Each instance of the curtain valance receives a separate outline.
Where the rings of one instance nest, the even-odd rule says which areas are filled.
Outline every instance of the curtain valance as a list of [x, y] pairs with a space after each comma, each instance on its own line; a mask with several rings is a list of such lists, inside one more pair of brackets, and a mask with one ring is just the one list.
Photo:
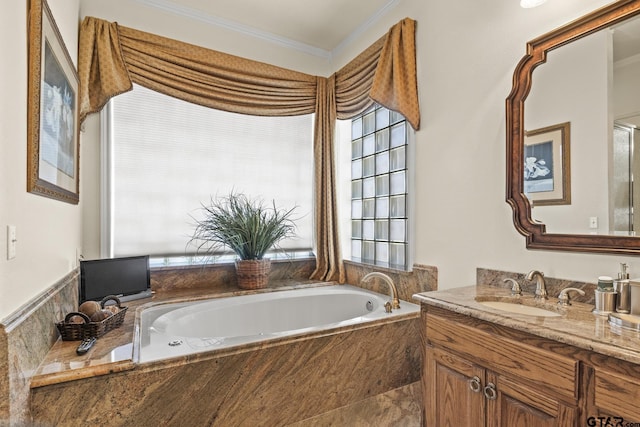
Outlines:
[[376, 102], [403, 114], [415, 130], [420, 123], [417, 89], [415, 50], [415, 21], [407, 17], [391, 28], [390, 32], [329, 78], [319, 77], [216, 51], [122, 26], [92, 17], [86, 17], [81, 24], [78, 63], [80, 107], [80, 122], [89, 114], [100, 111], [110, 98], [132, 89], [133, 82], [176, 98], [217, 109], [246, 114], [266, 116], [285, 116], [315, 113], [315, 129], [314, 142], [316, 185], [316, 239], [318, 247], [316, 279], [345, 281], [337, 234], [337, 201], [334, 182], [333, 139], [336, 119], [347, 119], [357, 115]]
[[[165, 94], [213, 108], [247, 114], [276, 116], [308, 114], [315, 112], [318, 77], [224, 53], [122, 26], [92, 17], [86, 17], [81, 24], [78, 65], [80, 80], [80, 120], [83, 121], [88, 114], [99, 111], [111, 97], [132, 89], [133, 82]], [[389, 33], [380, 39], [335, 74], [336, 82], [335, 89], [337, 119], [346, 119], [355, 116], [371, 105], [374, 101], [403, 114], [415, 129], [419, 128], [419, 114], [415, 54], [415, 21], [406, 17], [390, 29]]]

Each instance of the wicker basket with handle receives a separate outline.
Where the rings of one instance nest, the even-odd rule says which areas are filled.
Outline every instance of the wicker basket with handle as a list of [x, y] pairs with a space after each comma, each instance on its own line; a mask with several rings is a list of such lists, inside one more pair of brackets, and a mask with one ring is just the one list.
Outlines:
[[[108, 301], [115, 301], [116, 305], [119, 309], [118, 312], [99, 322], [93, 322], [86, 314], [79, 312], [71, 312], [66, 315], [63, 321], [56, 323], [57, 328], [61, 335], [63, 341], [73, 341], [82, 340], [86, 338], [93, 337], [99, 338], [113, 329], [120, 327], [124, 320], [128, 307], [122, 306], [119, 298], [113, 295], [110, 295], [103, 298], [99, 304], [103, 309]], [[69, 323], [74, 316], [80, 316], [84, 321], [84, 323]]]

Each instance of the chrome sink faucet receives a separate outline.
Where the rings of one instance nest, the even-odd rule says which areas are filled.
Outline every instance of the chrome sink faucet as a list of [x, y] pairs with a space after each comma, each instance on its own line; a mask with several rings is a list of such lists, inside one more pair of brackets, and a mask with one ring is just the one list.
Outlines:
[[[387, 284], [389, 288], [391, 296], [391, 303], [384, 304], [387, 310], [387, 312], [391, 312], [391, 309], [399, 309], [400, 306], [397, 289], [390, 277], [383, 273], [377, 272], [371, 272], [364, 276], [361, 280], [362, 284], [366, 283], [373, 278], [380, 278], [383, 282]], [[386, 305], [389, 304], [389, 306]]]
[[536, 283], [535, 298], [538, 299], [547, 299], [548, 295], [544, 278], [544, 273], [537, 270], [532, 270], [527, 274], [526, 279], [531, 280], [536, 279]]

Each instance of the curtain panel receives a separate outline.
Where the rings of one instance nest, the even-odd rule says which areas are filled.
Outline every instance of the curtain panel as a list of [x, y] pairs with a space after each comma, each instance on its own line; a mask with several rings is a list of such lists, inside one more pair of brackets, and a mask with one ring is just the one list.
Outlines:
[[315, 113], [314, 142], [317, 266], [312, 279], [344, 282], [345, 276], [339, 244], [335, 179], [334, 141], [335, 119], [350, 119], [377, 102], [404, 115], [415, 130], [419, 129], [420, 120], [418, 100], [415, 53], [415, 21], [407, 17], [392, 27], [389, 32], [343, 68], [328, 78], [311, 75], [231, 55], [122, 26], [93, 17], [86, 17], [81, 24], [78, 59], [80, 118], [81, 122], [90, 114], [101, 110], [111, 97], [131, 90], [135, 83], [164, 94], [211, 108], [238, 113], [263, 116], [287, 116]]

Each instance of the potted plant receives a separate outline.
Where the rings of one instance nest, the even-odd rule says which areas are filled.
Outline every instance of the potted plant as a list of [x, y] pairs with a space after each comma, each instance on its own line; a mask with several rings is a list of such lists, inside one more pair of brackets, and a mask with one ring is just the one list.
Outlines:
[[271, 260], [264, 258], [265, 253], [284, 239], [295, 235], [295, 225], [291, 218], [295, 207], [288, 210], [277, 208], [274, 201], [271, 207], [259, 199], [252, 199], [242, 193], [231, 192], [228, 196], [216, 198], [211, 197], [209, 204], [202, 204], [202, 219], [194, 218], [196, 225], [191, 241], [197, 244], [197, 252], [212, 255], [218, 254], [225, 249], [231, 249], [239, 258], [235, 263], [239, 288], [246, 289], [259, 289], [267, 286]]

